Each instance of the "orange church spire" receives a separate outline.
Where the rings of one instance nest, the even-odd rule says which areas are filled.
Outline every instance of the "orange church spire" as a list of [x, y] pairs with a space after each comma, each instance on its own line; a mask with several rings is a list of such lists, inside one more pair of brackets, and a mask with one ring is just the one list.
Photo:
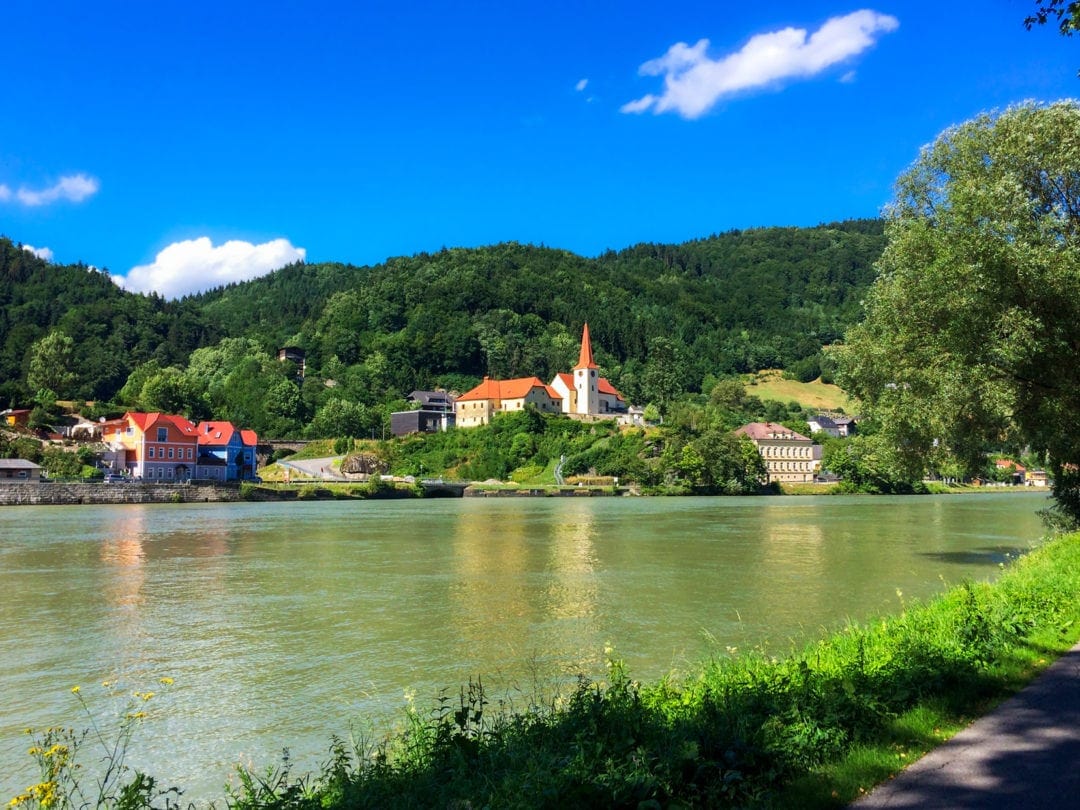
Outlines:
[[592, 369], [599, 368], [594, 360], [587, 321], [584, 325], [579, 358], [575, 369], [587, 368]]

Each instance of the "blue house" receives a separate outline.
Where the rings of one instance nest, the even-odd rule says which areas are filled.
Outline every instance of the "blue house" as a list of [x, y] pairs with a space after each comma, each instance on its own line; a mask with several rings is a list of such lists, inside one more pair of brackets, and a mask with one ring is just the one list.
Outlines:
[[200, 477], [224, 481], [247, 480], [255, 478], [257, 434], [253, 431], [236, 429], [230, 422], [210, 421], [200, 423], [197, 428], [199, 455], [198, 469]]

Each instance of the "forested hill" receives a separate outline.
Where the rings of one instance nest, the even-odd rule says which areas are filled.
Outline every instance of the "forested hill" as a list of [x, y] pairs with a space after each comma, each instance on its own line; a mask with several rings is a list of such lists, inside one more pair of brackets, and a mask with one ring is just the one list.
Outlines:
[[182, 368], [191, 350], [231, 337], [251, 338], [268, 353], [282, 345], [299, 345], [309, 352], [308, 372], [338, 379], [354, 369], [378, 374], [377, 399], [442, 382], [468, 382], [467, 377], [533, 375], [549, 378], [574, 362], [581, 324], [588, 320], [602, 369], [634, 398], [645, 375], [671, 369], [681, 389], [696, 390], [706, 376], [780, 366], [812, 371], [821, 346], [837, 339], [860, 316], [859, 301], [874, 275], [873, 265], [885, 245], [881, 220], [858, 220], [806, 228], [767, 228], [730, 232], [678, 245], [643, 244], [588, 260], [566, 251], [512, 243], [393, 259], [372, 268], [335, 264], [297, 264], [255, 280], [174, 302], [122, 292], [103, 274], [82, 266], [51, 266], [0, 238], [0, 374], [7, 383], [0, 399], [14, 399], [13, 381], [24, 384], [31, 344], [57, 327], [75, 339], [78, 361], [73, 395], [111, 399], [136, 365], [152, 360]]
[[167, 302], [157, 296], [144, 296], [124, 292], [106, 274], [85, 265], [56, 265], [48, 263], [0, 236], [0, 408], [26, 404], [28, 392], [24, 389], [31, 344], [58, 328], [75, 341], [71, 365], [78, 379], [77, 390], [62, 393], [90, 398], [110, 398], [122, 386], [134, 366], [152, 358], [164, 365], [183, 363], [193, 349], [221, 339], [217, 329], [207, 327], [199, 311], [186, 303]]

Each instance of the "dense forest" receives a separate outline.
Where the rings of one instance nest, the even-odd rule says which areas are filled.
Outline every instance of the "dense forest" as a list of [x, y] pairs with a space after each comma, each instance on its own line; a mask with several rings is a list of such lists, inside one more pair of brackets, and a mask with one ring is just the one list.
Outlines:
[[[805, 380], [821, 373], [821, 350], [861, 317], [860, 304], [885, 243], [881, 220], [857, 220], [808, 228], [767, 228], [729, 232], [677, 245], [643, 244], [588, 259], [563, 250], [513, 243], [396, 258], [371, 268], [337, 264], [294, 264], [262, 278], [174, 301], [122, 291], [105, 273], [83, 265], [49, 265], [6, 238], [0, 238], [0, 406], [22, 407], [52, 396], [182, 412], [197, 418], [233, 419], [266, 435], [367, 435], [411, 389], [441, 386], [463, 390], [486, 374], [495, 377], [535, 375], [545, 379], [569, 369], [577, 355], [581, 325], [588, 320], [601, 371], [634, 402], [666, 408], [687, 392], [707, 391], [715, 381], [733, 374], [780, 367]], [[277, 347], [298, 346], [307, 351], [306, 375], [276, 360]]]

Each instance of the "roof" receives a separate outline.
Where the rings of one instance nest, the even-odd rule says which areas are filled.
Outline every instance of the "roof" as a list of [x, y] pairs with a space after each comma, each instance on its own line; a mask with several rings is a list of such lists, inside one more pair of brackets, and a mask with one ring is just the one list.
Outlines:
[[181, 416], [165, 414], [158, 412], [149, 413], [137, 412], [129, 412], [125, 414], [125, 419], [129, 419], [144, 433], [160, 423], [171, 424], [184, 435], [195, 437], [197, 433], [195, 426], [189, 421]]
[[583, 327], [583, 331], [580, 352], [578, 361], [574, 368], [576, 369], [583, 368], [588, 368], [593, 369], [598, 368], [594, 360], [589, 332], [588, 323], [586, 322]]
[[1009, 459], [997, 459], [995, 462], [995, 466], [999, 469], [1012, 469], [1018, 472], [1025, 472], [1026, 468], [1014, 461]]
[[0, 469], [24, 469], [26, 470], [41, 469], [40, 465], [25, 459], [18, 459], [0, 458]]
[[229, 444], [232, 440], [236, 430], [232, 423], [227, 421], [203, 421], [198, 426], [199, 444], [207, 446], [224, 446]]
[[754, 422], [743, 426], [735, 431], [736, 435], [745, 435], [756, 441], [773, 440], [794, 440], [809, 441], [811, 440], [781, 424], [768, 422]]
[[507, 380], [493, 380], [487, 377], [477, 386], [459, 397], [456, 401], [500, 400], [525, 398], [533, 389], [540, 387], [550, 398], [561, 401], [561, 396], [556, 390], [545, 384], [538, 378], [534, 376]]
[[[622, 401], [626, 401], [621, 393], [617, 391], [607, 378], [600, 377], [597, 381], [597, 387], [599, 392], [609, 396], [613, 396]], [[555, 376], [565, 385], [568, 390], [572, 391], [575, 387], [573, 375], [566, 373], [559, 373]]]
[[448, 392], [442, 391], [413, 390], [405, 399], [419, 402], [423, 405], [427, 405], [433, 400], [452, 404], [455, 400], [455, 396]]

